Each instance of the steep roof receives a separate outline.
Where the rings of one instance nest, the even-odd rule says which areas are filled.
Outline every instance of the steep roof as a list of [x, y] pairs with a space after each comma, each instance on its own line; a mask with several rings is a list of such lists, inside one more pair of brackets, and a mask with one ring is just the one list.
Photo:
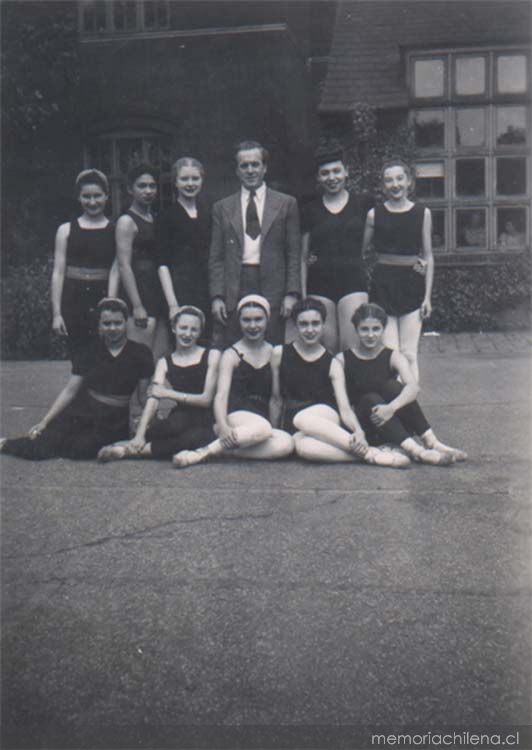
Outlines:
[[381, 108], [407, 106], [407, 97], [404, 51], [410, 49], [447, 48], [461, 46], [486, 46], [528, 42], [530, 38], [531, 18], [531, 4], [526, 0], [341, 0], [338, 8], [328, 70], [320, 102], [320, 112], [338, 112], [350, 110], [355, 102], [363, 101]]

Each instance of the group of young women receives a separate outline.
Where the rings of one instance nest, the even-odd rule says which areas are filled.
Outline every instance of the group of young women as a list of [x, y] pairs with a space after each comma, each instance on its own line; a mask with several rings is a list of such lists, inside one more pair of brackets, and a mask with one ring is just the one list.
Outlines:
[[[178, 159], [172, 170], [177, 200], [154, 221], [151, 207], [156, 197], [158, 174], [152, 167], [140, 164], [127, 176], [131, 205], [112, 227], [104, 212], [110, 190], [104, 173], [89, 169], [77, 176], [76, 187], [83, 214], [74, 221], [58, 227], [52, 281], [53, 330], [66, 337], [73, 368], [71, 378], [41, 422], [25, 437], [0, 441], [1, 452], [34, 459], [58, 456], [106, 461], [135, 457], [169, 459], [179, 469], [221, 454], [270, 460], [296, 454], [311, 461], [360, 462], [403, 469], [411, 460], [441, 466], [465, 459], [465, 453], [439, 442], [417, 403], [418, 386], [417, 347], [423, 318], [429, 315], [433, 273], [430, 211], [410, 201], [411, 176], [408, 167], [399, 160], [383, 165], [383, 184], [387, 201], [373, 209], [346, 188], [348, 173], [341, 154], [328, 151], [317, 159], [318, 181], [323, 193], [303, 213], [302, 284], [305, 295], [293, 308], [290, 343], [274, 347], [264, 339], [270, 313], [268, 300], [256, 294], [242, 298], [237, 308], [242, 338], [223, 353], [209, 347], [210, 323], [207, 272], [210, 216], [198, 200], [204, 177], [203, 166], [193, 158]], [[363, 256], [373, 244], [377, 262], [370, 296], [380, 304], [369, 304]], [[133, 437], [129, 439], [128, 403], [135, 389], [144, 407]], [[152, 351], [163, 350], [167, 316], [175, 336], [175, 350], [158, 361], [154, 372]], [[176, 403], [168, 415], [158, 415], [161, 398]]]

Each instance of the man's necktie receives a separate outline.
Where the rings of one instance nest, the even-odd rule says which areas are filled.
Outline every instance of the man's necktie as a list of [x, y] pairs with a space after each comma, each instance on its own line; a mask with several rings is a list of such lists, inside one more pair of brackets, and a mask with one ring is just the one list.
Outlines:
[[255, 190], [249, 190], [249, 198], [246, 211], [246, 233], [250, 238], [255, 239], [260, 235], [261, 230], [255, 200]]

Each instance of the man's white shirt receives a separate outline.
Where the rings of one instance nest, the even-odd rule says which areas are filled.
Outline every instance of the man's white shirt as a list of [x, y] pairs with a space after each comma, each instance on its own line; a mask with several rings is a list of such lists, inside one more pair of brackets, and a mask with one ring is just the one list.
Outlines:
[[[250, 191], [242, 186], [241, 189], [241, 203], [242, 219], [244, 230], [243, 264], [250, 265], [260, 265], [261, 237], [260, 233], [256, 239], [253, 239], [245, 233], [246, 225], [246, 215], [249, 199]], [[262, 228], [265, 201], [266, 185], [264, 182], [255, 192], [255, 203], [259, 222]]]

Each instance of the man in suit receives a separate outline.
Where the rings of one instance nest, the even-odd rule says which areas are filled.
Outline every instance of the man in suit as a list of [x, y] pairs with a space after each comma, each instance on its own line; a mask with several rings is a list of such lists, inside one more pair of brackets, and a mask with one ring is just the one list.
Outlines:
[[283, 343], [285, 322], [301, 293], [301, 241], [298, 210], [295, 198], [268, 188], [264, 181], [268, 164], [268, 151], [255, 141], [243, 141], [235, 149], [236, 173], [242, 186], [239, 192], [217, 202], [213, 208], [212, 236], [209, 261], [209, 282], [213, 316], [217, 330], [215, 342], [229, 346], [241, 337], [236, 311], [238, 301], [247, 294], [256, 293], [263, 295], [270, 302], [271, 312], [266, 338], [274, 344]]

